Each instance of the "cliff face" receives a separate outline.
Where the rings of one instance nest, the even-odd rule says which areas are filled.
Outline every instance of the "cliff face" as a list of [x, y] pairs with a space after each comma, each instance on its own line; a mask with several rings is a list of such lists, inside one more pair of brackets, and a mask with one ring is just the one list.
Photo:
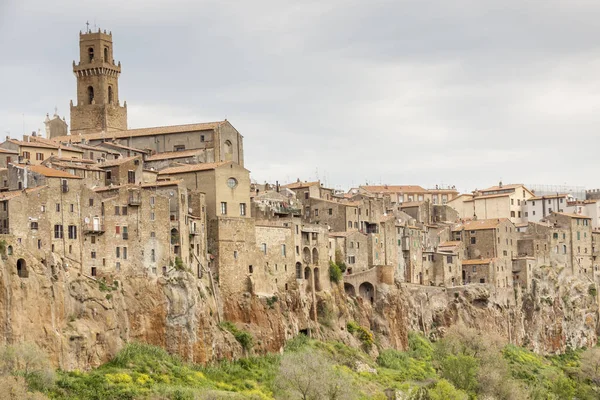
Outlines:
[[15, 255], [0, 261], [0, 337], [7, 343], [34, 341], [47, 351], [56, 366], [67, 370], [91, 368], [107, 361], [128, 341], [141, 341], [161, 346], [191, 362], [202, 363], [217, 359], [244, 356], [244, 350], [231, 334], [218, 325], [226, 320], [251, 333], [254, 339], [253, 351], [259, 353], [280, 351], [286, 340], [303, 331], [322, 339], [336, 339], [358, 347], [362, 343], [346, 330], [347, 321], [354, 321], [371, 329], [382, 347], [406, 348], [408, 330], [420, 330], [433, 337], [443, 334], [446, 327], [459, 322], [486, 331], [496, 331], [516, 343], [528, 345], [541, 352], [560, 352], [568, 346], [576, 347], [595, 344], [598, 322], [598, 305], [590, 283], [551, 273], [537, 277], [532, 294], [492, 292], [484, 286], [448, 290], [440, 288], [408, 286], [385, 286], [380, 288], [375, 303], [347, 297], [339, 286], [327, 293], [307, 294], [300, 291], [289, 291], [272, 298], [261, 298], [248, 294], [218, 300], [206, 279], [198, 279], [186, 272], [172, 272], [168, 278], [129, 277], [122, 280], [99, 281], [79, 274], [76, 268], [63, 266], [58, 260], [50, 260], [44, 265], [33, 258], [19, 255], [26, 260], [28, 277], [17, 276]]

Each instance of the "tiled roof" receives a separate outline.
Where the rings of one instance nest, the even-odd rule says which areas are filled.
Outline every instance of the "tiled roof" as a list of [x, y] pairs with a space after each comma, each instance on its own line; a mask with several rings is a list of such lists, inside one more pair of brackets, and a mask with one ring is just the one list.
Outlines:
[[478, 220], [466, 221], [460, 224], [455, 225], [452, 229], [454, 231], [467, 230], [471, 231], [472, 230], [483, 230], [494, 229], [501, 223], [509, 220], [504, 218], [502, 219], [488, 219]]
[[83, 170], [105, 172], [107, 172], [102, 169], [94, 165], [90, 165], [88, 164], [84, 165], [80, 165], [71, 163], [59, 162], [53, 162], [52, 165], [59, 166], [63, 168], [67, 168]]
[[218, 121], [216, 122], [200, 123], [194, 124], [167, 126], [146, 128], [134, 129], [119, 131], [93, 133], [82, 135], [72, 135], [62, 136], [54, 138], [55, 141], [68, 141], [70, 140], [74, 142], [84, 139], [89, 140], [105, 139], [116, 138], [114, 139], [123, 138], [158, 135], [190, 132], [201, 131], [214, 130], [227, 121]]
[[51, 168], [46, 167], [42, 165], [32, 165], [25, 167], [34, 172], [47, 177], [59, 178], [74, 179], [82, 179], [82, 178], [63, 171]]
[[284, 185], [282, 185], [282, 187], [290, 189], [299, 189], [314, 186], [320, 186], [320, 182], [318, 181], [313, 181], [311, 182], [296, 182]]
[[487, 265], [491, 263], [495, 259], [489, 258], [485, 259], [479, 259], [467, 260], [463, 260], [461, 261], [462, 265]]
[[553, 212], [553, 214], [561, 215], [566, 216], [571, 218], [586, 219], [591, 219], [591, 217], [586, 216], [578, 214], [567, 213], [561, 212]]
[[223, 165], [231, 163], [232, 162], [218, 162], [214, 163], [207, 163], [193, 164], [173, 167], [167, 168], [159, 171], [159, 175], [175, 174], [191, 172], [210, 170], [215, 169]]
[[0, 201], [5, 200], [9, 200], [13, 198], [17, 197], [25, 193], [29, 193], [45, 188], [47, 188], [47, 186], [40, 186], [32, 188], [28, 188], [24, 190], [19, 190], [4, 192], [0, 192]]
[[425, 203], [423, 202], [425, 201], [413, 201], [411, 202], [406, 202], [400, 203], [400, 208], [406, 208], [417, 207]]
[[1, 148], [0, 149], [0, 153], [13, 154], [18, 154], [18, 152], [17, 151]]
[[101, 192], [114, 190], [118, 190], [127, 186], [127, 185], [123, 184], [125, 185], [121, 185], [107, 186], [99, 187], [92, 189], [96, 192]]
[[125, 163], [131, 161], [135, 159], [141, 160], [140, 156], [134, 156], [130, 157], [120, 158], [113, 160], [108, 160], [97, 165], [102, 168], [108, 167], [112, 167], [124, 164]]
[[149, 183], [145, 183], [140, 186], [143, 188], [148, 188], [161, 187], [178, 185], [183, 181], [179, 180], [165, 181], [167, 180], [163, 181], [158, 181]]
[[531, 200], [537, 200], [552, 199], [565, 198], [570, 195], [566, 194], [553, 194], [555, 195], [551, 195], [537, 196], [529, 198], [528, 201]]
[[146, 154], [149, 152], [146, 150], [144, 150], [132, 147], [127, 146], [112, 142], [103, 142], [95, 146], [98, 149], [103, 149], [107, 147], [112, 147], [114, 148], [137, 152]]
[[30, 147], [39, 148], [56, 149], [56, 151], [59, 147], [57, 144], [53, 145], [37, 142], [27, 142], [14, 139], [8, 139], [7, 142], [18, 145], [22, 147]]
[[83, 149], [96, 151], [100, 150], [110, 154], [120, 154], [120, 153], [114, 150], [108, 149], [102, 148], [104, 149], [99, 149], [98, 146], [92, 146], [81, 143], [77, 143], [79, 144], [74, 145], [74, 147], [81, 148]]
[[515, 189], [520, 187], [524, 185], [522, 184], [506, 184], [508, 185], [497, 186], [493, 186], [486, 189], [479, 190], [480, 192], [495, 191], [511, 189]]
[[151, 156], [146, 157], [146, 161], [157, 161], [171, 159], [190, 157], [201, 153], [205, 150], [201, 149], [192, 149], [194, 150], [189, 150], [169, 152], [158, 153]]
[[417, 193], [426, 192], [427, 190], [420, 186], [416, 185], [366, 185], [359, 187], [369, 192], [382, 193]]
[[501, 193], [503, 194], [485, 195], [476, 196], [468, 200], [463, 201], [465, 202], [473, 202], [486, 199], [498, 198], [505, 197], [509, 197], [510, 195], [510, 193]]
[[438, 245], [438, 249], [440, 247], [448, 247], [459, 246], [461, 243], [461, 241], [445, 241], [447, 242], [443, 242]]

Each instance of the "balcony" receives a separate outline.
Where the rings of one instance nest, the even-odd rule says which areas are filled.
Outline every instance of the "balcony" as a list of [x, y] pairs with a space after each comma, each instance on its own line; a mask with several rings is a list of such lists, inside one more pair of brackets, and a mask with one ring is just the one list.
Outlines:
[[83, 233], [86, 234], [100, 234], [105, 232], [105, 228], [104, 224], [94, 223], [87, 223], [89, 224], [84, 224], [83, 229]]
[[135, 194], [135, 195], [130, 194], [129, 198], [128, 199], [128, 205], [131, 206], [140, 206], [142, 202], [141, 197], [139, 194]]

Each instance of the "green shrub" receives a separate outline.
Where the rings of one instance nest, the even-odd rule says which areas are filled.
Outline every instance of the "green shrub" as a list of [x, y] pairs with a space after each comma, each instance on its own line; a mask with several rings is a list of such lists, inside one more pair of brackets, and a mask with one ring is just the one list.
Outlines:
[[374, 344], [374, 340], [373, 333], [368, 329], [360, 325], [354, 321], [349, 321], [347, 324], [347, 328], [348, 332], [358, 337], [358, 338], [363, 344], [366, 348], [370, 348]]
[[455, 387], [470, 393], [474, 393], [478, 385], [477, 376], [479, 365], [478, 360], [472, 356], [461, 354], [456, 355], [450, 355], [441, 361], [441, 375], [452, 383]]
[[275, 296], [269, 297], [266, 300], [266, 302], [269, 308], [273, 308], [273, 305], [278, 301], [278, 297], [274, 295]]
[[253, 346], [253, 336], [249, 332], [240, 329], [236, 327], [231, 321], [226, 321], [222, 323], [221, 322], [220, 327], [230, 332], [234, 337], [240, 344], [244, 350], [249, 351]]
[[588, 290], [588, 294], [591, 296], [596, 297], [597, 295], [597, 289], [595, 285], [596, 284], [590, 284]]
[[329, 270], [330, 280], [335, 283], [339, 283], [341, 281], [342, 277], [342, 272], [339, 266], [335, 263], [331, 261], [329, 261]]
[[178, 255], [175, 259], [174, 268], [178, 271], [182, 271], [186, 269], [186, 267], [182, 260]]

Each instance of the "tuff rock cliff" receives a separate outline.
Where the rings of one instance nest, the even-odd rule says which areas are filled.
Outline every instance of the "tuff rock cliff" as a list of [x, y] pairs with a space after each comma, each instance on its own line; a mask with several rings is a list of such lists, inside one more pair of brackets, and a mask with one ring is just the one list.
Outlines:
[[571, 277], [565, 273], [546, 269], [536, 276], [532, 293], [523, 294], [519, 291], [498, 292], [483, 285], [449, 289], [398, 284], [379, 288], [375, 303], [347, 297], [340, 285], [328, 293], [306, 293], [290, 291], [268, 298], [247, 294], [224, 298], [213, 292], [208, 278], [199, 279], [184, 271], [170, 271], [168, 278], [129, 277], [100, 280], [80, 274], [76, 267], [66, 265], [59, 260], [48, 260], [43, 264], [32, 257], [25, 257], [28, 277], [17, 276], [14, 257], [9, 255], [0, 261], [0, 336], [6, 343], [35, 342], [47, 351], [56, 366], [66, 370], [91, 368], [106, 362], [129, 341], [141, 341], [161, 346], [191, 362], [202, 363], [217, 359], [241, 357], [247, 353], [228, 330], [221, 328], [220, 321], [231, 321], [239, 328], [252, 334], [254, 345], [251, 351], [257, 353], [280, 351], [286, 340], [303, 331], [322, 339], [336, 339], [360, 347], [360, 340], [347, 331], [347, 322], [352, 321], [371, 329], [379, 346], [402, 349], [407, 346], [407, 330], [419, 330], [432, 337], [443, 335], [445, 328], [459, 322], [486, 331], [495, 331], [510, 339], [513, 343], [526, 345], [542, 353], [562, 352], [569, 346], [577, 347], [595, 344], [598, 331], [598, 313], [597, 292], [593, 283]]

